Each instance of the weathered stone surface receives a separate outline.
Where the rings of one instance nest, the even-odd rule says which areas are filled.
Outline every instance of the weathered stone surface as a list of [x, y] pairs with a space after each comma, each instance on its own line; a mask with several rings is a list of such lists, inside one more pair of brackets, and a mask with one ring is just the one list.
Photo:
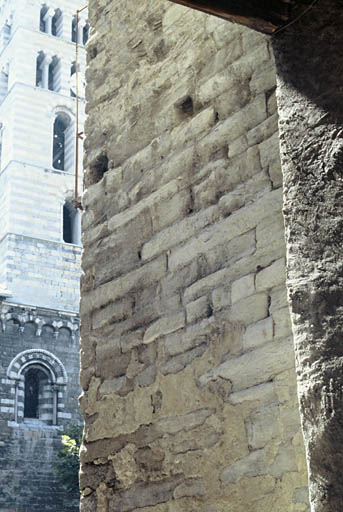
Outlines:
[[[89, 499], [95, 511], [198, 512], [221, 512], [229, 508], [238, 512], [298, 512], [304, 503], [293, 500], [295, 485], [306, 487], [305, 457], [301, 443], [291, 335], [281, 336], [289, 316], [284, 298], [285, 277], [281, 267], [286, 255], [282, 215], [282, 191], [271, 170], [279, 160], [275, 103], [275, 75], [268, 39], [163, 0], [147, 3], [118, 2], [90, 3], [92, 30], [88, 67], [88, 103], [85, 212], [84, 278], [81, 309], [86, 323], [82, 407], [86, 422], [82, 462], [82, 488], [95, 490], [82, 500], [85, 508]], [[109, 169], [98, 183], [94, 183], [93, 162], [104, 152], [109, 158]], [[108, 470], [111, 466], [115, 475], [115, 486]]]
[[241, 299], [249, 296], [255, 293], [255, 274], [250, 274], [237, 280], [232, 283], [231, 294], [231, 300], [233, 304]]
[[285, 283], [285, 261], [283, 258], [274, 262], [268, 267], [262, 270], [257, 274], [256, 279], [256, 291], [263, 291], [272, 288]]
[[[58, 479], [52, 463], [62, 445], [60, 435], [69, 424], [81, 424], [82, 420], [77, 401], [77, 397], [80, 391], [79, 382], [79, 320], [74, 314], [58, 313], [46, 309], [17, 306], [2, 301], [0, 308], [0, 344], [1, 350], [0, 375], [0, 510], [6, 512], [13, 510], [24, 511], [35, 507], [43, 512], [76, 512], [79, 508], [79, 493], [68, 493]], [[53, 425], [53, 394], [48, 379], [43, 383], [44, 389], [40, 391], [36, 418], [25, 417], [24, 372], [18, 379], [18, 373], [30, 368], [44, 368], [56, 379], [58, 391], [57, 425]], [[63, 376], [63, 369], [68, 379], [67, 384]]]
[[[274, 39], [274, 46], [278, 75], [278, 100], [280, 116], [280, 134], [281, 158], [284, 180], [284, 209], [288, 258], [288, 288], [295, 345], [300, 404], [309, 470], [311, 508], [313, 512], [333, 512], [343, 508], [343, 479], [341, 469], [343, 461], [342, 408], [342, 356], [341, 343], [342, 321], [342, 182], [341, 178], [342, 160], [342, 131], [343, 121], [341, 79], [343, 64], [341, 51], [343, 15], [340, 2], [325, 0], [311, 9], [297, 24]], [[320, 33], [320, 45], [315, 44], [312, 36]]]
[[249, 349], [257, 346], [262, 345], [267, 342], [272, 340], [274, 335], [273, 326], [273, 321], [271, 317], [269, 317], [256, 323], [248, 326], [244, 335], [243, 342], [244, 348]]
[[292, 348], [292, 339], [288, 338], [277, 342], [273, 341], [237, 357], [228, 359], [217, 368], [206, 373], [200, 377], [200, 383], [203, 385], [210, 381], [220, 377], [230, 380], [233, 386], [233, 391], [237, 391], [269, 381], [284, 369], [288, 369], [294, 367], [294, 354]]

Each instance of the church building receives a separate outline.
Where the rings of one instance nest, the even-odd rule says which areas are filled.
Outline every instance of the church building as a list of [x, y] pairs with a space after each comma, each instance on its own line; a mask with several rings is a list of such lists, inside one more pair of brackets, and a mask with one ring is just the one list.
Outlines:
[[[82, 139], [84, 108], [84, 94], [85, 44], [88, 38], [87, 11], [79, 0], [54, 0], [51, 4], [35, 0], [0, 0], [0, 298], [0, 511], [78, 511], [78, 504], [73, 503], [57, 480], [53, 467], [60, 436], [68, 425], [81, 423], [77, 400], [79, 392], [79, 290], [81, 245], [80, 232], [81, 211], [74, 206], [75, 187], [81, 193], [82, 173]], [[76, 132], [78, 136], [78, 175], [75, 176]], [[78, 94], [78, 121], [76, 116]]]

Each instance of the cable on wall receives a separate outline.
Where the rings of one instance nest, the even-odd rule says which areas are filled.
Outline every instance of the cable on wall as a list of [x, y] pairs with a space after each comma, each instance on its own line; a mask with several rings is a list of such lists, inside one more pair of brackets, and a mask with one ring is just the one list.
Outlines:
[[76, 34], [76, 43], [75, 50], [76, 48], [75, 63], [76, 92], [76, 129], [75, 136], [76, 140], [75, 151], [75, 190], [74, 199], [73, 203], [75, 208], [82, 210], [83, 209], [78, 197], [79, 196], [78, 187], [79, 161], [79, 140], [83, 140], [83, 132], [79, 132], [79, 75], [79, 42], [78, 44], [79, 36], [79, 14], [84, 10], [88, 8], [88, 4], [82, 8], [76, 11], [76, 25], [75, 30]]

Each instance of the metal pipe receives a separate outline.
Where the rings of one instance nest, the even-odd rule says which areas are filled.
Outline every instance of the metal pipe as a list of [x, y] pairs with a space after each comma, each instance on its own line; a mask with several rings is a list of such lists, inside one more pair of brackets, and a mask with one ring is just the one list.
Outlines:
[[78, 184], [79, 162], [79, 140], [82, 134], [79, 131], [79, 84], [78, 80], [79, 74], [79, 64], [78, 60], [79, 40], [79, 13], [86, 9], [89, 6], [87, 5], [81, 9], [76, 11], [76, 25], [75, 29], [76, 49], [75, 67], [76, 89], [76, 131], [75, 162], [75, 182], [74, 207], [82, 210], [81, 202], [78, 199]]

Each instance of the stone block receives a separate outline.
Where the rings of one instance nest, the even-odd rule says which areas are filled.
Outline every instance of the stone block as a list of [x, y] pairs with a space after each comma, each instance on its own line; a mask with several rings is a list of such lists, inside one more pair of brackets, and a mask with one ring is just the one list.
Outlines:
[[248, 145], [247, 140], [245, 135], [243, 135], [238, 138], [229, 144], [228, 157], [231, 158], [240, 154], [244, 152], [248, 149]]
[[179, 190], [179, 186], [177, 180], [173, 180], [161, 187], [157, 191], [153, 192], [147, 197], [138, 202], [138, 203], [115, 215], [109, 219], [107, 224], [110, 232], [117, 230], [138, 218], [143, 212], [145, 210], [159, 203], [170, 200]]
[[280, 202], [280, 207], [279, 211], [274, 214], [272, 218], [270, 217], [266, 217], [259, 222], [256, 229], [257, 248], [267, 247], [278, 242], [281, 248], [282, 246], [284, 255], [286, 251], [284, 236], [284, 223], [281, 210], [282, 206]]
[[259, 144], [259, 148], [262, 168], [267, 167], [271, 162], [279, 160], [279, 143], [278, 132], [276, 132], [268, 139], [264, 140]]
[[[247, 141], [250, 146], [262, 143], [265, 139], [270, 137], [274, 134], [278, 132], [278, 118], [277, 114], [275, 114], [270, 116], [264, 121], [251, 130], [247, 134]], [[279, 154], [277, 152], [276, 156]]]
[[183, 415], [171, 416], [160, 419], [157, 423], [157, 427], [162, 433], [167, 434], [175, 434], [184, 430], [186, 431], [191, 430], [199, 426], [204, 424], [207, 419], [214, 413], [214, 409], [204, 408]]
[[184, 145], [188, 142], [194, 138], [197, 138], [205, 132], [209, 132], [214, 124], [215, 120], [215, 114], [213, 106], [211, 106], [203, 110], [195, 116], [186, 124], [181, 124], [176, 127], [171, 131], [170, 135], [171, 139], [175, 145]]
[[275, 68], [272, 61], [268, 61], [270, 62], [265, 62], [263, 66], [260, 66], [254, 69], [252, 75], [249, 86], [252, 95], [263, 93], [274, 88], [276, 84], [276, 77]]
[[255, 274], [250, 274], [243, 277], [233, 282], [231, 286], [231, 300], [233, 304], [239, 301], [244, 298], [254, 294], [255, 292]]
[[295, 488], [293, 492], [293, 497], [292, 499], [293, 503], [297, 503], [299, 502], [308, 504], [309, 502], [309, 490], [307, 487], [304, 487], [300, 488]]
[[260, 449], [252, 452], [244, 458], [235, 462], [229, 466], [227, 466], [221, 474], [220, 478], [223, 485], [227, 485], [231, 483], [236, 483], [241, 479], [245, 477], [254, 477], [259, 476], [267, 472], [267, 458], [264, 449]]
[[191, 197], [189, 189], [184, 189], [167, 200], [162, 200], [155, 203], [150, 207], [153, 233], [160, 231], [169, 225], [185, 217], [191, 205]]
[[235, 322], [241, 322], [246, 325], [256, 322], [266, 317], [268, 313], [268, 298], [266, 294], [260, 293], [244, 298], [233, 304], [228, 314], [230, 321]]
[[174, 374], [180, 372], [185, 368], [192, 363], [193, 360], [202, 356], [207, 349], [209, 345], [205, 342], [188, 351], [170, 358], [165, 364], [161, 366], [160, 371], [163, 375]]
[[256, 278], [256, 291], [263, 291], [268, 290], [281, 285], [285, 283], [286, 276], [285, 271], [285, 258], [281, 258], [276, 261], [266, 268], [257, 273]]
[[[191, 238], [188, 243], [172, 251], [169, 260], [169, 268], [173, 271], [188, 264], [196, 258], [209, 258], [213, 255], [215, 256], [222, 247], [223, 253], [218, 257], [222, 262], [225, 254], [227, 255], [226, 265], [229, 265], [246, 255], [252, 253], [255, 248], [255, 239], [254, 232], [242, 226], [236, 226], [234, 222], [230, 222], [233, 216], [216, 223], [211, 227], [205, 230], [195, 238]], [[210, 273], [211, 268], [205, 268], [203, 274]]]
[[270, 406], [260, 408], [255, 410], [250, 414], [245, 423], [246, 425], [249, 447], [254, 450], [262, 448], [270, 441], [280, 436], [281, 432], [279, 420], [279, 406], [275, 404]]
[[199, 90], [199, 94], [198, 98], [201, 103], [205, 104], [211, 101], [224, 92], [230, 90], [235, 89], [237, 82], [236, 78], [230, 74], [229, 70], [223, 70], [223, 71], [214, 75], [200, 86]]
[[211, 314], [211, 309], [208, 298], [207, 296], [203, 296], [196, 300], [187, 304], [186, 307], [186, 313], [187, 323], [193, 323], [197, 320], [201, 318], [207, 317]]
[[275, 189], [282, 186], [283, 184], [283, 178], [280, 160], [279, 159], [275, 159], [270, 162], [268, 168], [269, 175], [271, 180], [273, 184], [273, 188]]
[[271, 314], [277, 310], [283, 308], [288, 307], [287, 291], [285, 286], [281, 286], [283, 287], [277, 288], [272, 290], [270, 294], [271, 300], [271, 302], [269, 310]]
[[201, 212], [195, 217], [187, 217], [181, 221], [155, 235], [150, 241], [143, 245], [142, 254], [142, 260], [144, 261], [150, 259], [174, 246], [183, 242], [184, 241], [189, 239], [199, 231], [215, 221], [218, 217], [218, 207], [212, 206]]
[[286, 473], [293, 472], [297, 471], [296, 456], [294, 446], [290, 443], [282, 443], [279, 448], [279, 450], [271, 467], [271, 473], [274, 477], [279, 478]]
[[144, 335], [143, 339], [143, 343], [146, 344], [152, 343], [155, 340], [160, 337], [178, 330], [185, 326], [185, 312], [178, 312], [171, 316], [165, 316], [161, 318], [148, 327]]
[[256, 173], [247, 181], [238, 186], [232, 191], [226, 194], [221, 197], [218, 204], [221, 212], [226, 216], [238, 209], [262, 196], [267, 192], [271, 190], [271, 184], [268, 176], [265, 171]]
[[137, 375], [134, 380], [134, 384], [141, 387], [146, 387], [151, 385], [155, 382], [157, 374], [157, 369], [155, 365], [150, 365]]
[[265, 344], [273, 339], [273, 321], [271, 317], [268, 317], [254, 324], [248, 325], [245, 332], [243, 339], [243, 346], [246, 351], [250, 349]]
[[174, 491], [173, 495], [174, 499], [177, 499], [185, 497], [201, 497], [205, 495], [205, 487], [202, 481], [203, 480], [191, 479], [187, 480], [178, 486]]
[[219, 311], [227, 307], [231, 304], [230, 291], [225, 287], [218, 287], [213, 290], [212, 295], [212, 302], [214, 311]]
[[261, 406], [274, 404], [278, 402], [278, 397], [276, 391], [274, 382], [269, 382], [262, 384], [251, 387], [251, 388], [236, 392], [230, 394], [229, 398], [229, 402], [234, 405], [241, 404], [248, 401], [258, 401]]
[[292, 333], [292, 327], [289, 308], [285, 307], [286, 308], [279, 309], [273, 312], [272, 316], [274, 323], [274, 334], [275, 338], [279, 338], [291, 335]]
[[293, 342], [291, 337], [276, 342], [274, 341], [261, 346], [254, 349], [237, 357], [230, 358], [215, 369], [207, 372], [202, 375], [199, 380], [201, 385], [205, 385], [209, 382], [219, 377], [230, 380], [233, 386], [233, 392], [238, 391], [267, 382], [282, 372], [288, 369], [293, 368], [295, 363], [294, 359]]
[[206, 343], [210, 329], [211, 323], [212, 323], [210, 318], [206, 318], [200, 322], [187, 327], [187, 329], [176, 332], [170, 334], [165, 337], [165, 347], [167, 352], [170, 356], [174, 356], [179, 354], [184, 353], [197, 346]]
[[134, 288], [145, 287], [149, 284], [160, 280], [166, 274], [166, 262], [164, 256], [148, 263], [137, 269], [130, 272], [124, 276], [97, 287], [96, 289], [84, 294], [80, 306], [82, 313], [88, 315], [90, 311], [95, 310], [104, 306], [109, 303], [113, 302], [127, 294]]

